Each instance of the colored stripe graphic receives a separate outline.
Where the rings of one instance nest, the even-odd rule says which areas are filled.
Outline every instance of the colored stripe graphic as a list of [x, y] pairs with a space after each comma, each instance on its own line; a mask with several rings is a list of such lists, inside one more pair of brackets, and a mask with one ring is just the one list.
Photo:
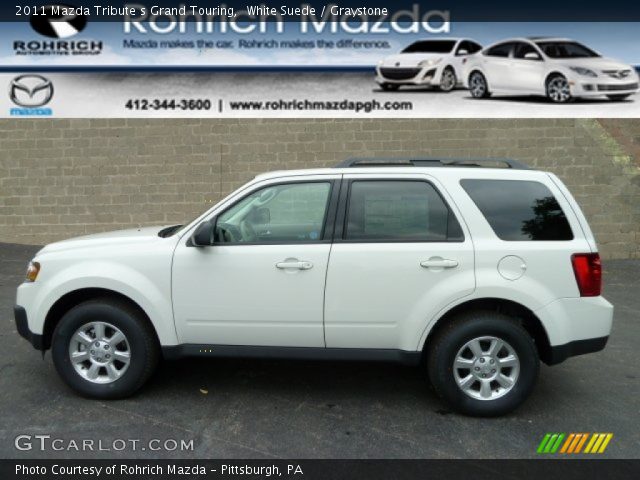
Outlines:
[[550, 454], [556, 453], [562, 442], [565, 437], [565, 433], [547, 433], [544, 437], [539, 446], [536, 453], [552, 453]]
[[[537, 454], [552, 454], [556, 453], [565, 454], [577, 454], [581, 453], [596, 454], [603, 454], [614, 435], [611, 433], [571, 433], [567, 434], [563, 433], [546, 433], [537, 449]], [[586, 447], [583, 449], [586, 442]]]

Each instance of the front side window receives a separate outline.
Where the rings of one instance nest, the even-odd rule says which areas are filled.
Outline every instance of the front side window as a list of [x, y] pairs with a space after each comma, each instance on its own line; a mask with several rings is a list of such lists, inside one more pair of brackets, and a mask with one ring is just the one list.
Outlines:
[[551, 58], [588, 58], [599, 57], [600, 55], [587, 47], [577, 42], [567, 41], [552, 41], [550, 42], [538, 42], [537, 44], [546, 55]]
[[514, 58], [519, 59], [529, 59], [533, 60], [540, 59], [540, 55], [536, 49], [531, 45], [527, 43], [522, 42], [516, 44], [514, 51]]
[[573, 234], [567, 218], [553, 194], [544, 184], [533, 181], [501, 180], [484, 180], [474, 179], [461, 181], [462, 186], [486, 218], [494, 232], [500, 239], [508, 241], [538, 241], [573, 240]]
[[464, 50], [469, 54], [473, 54], [477, 52], [483, 48], [478, 44], [472, 41], [464, 41], [462, 42], [461, 42], [456, 53], [459, 55], [460, 51]]
[[355, 181], [351, 184], [344, 239], [352, 241], [377, 241], [430, 242], [463, 241], [463, 233], [455, 217], [431, 183], [420, 181]]
[[225, 244], [285, 243], [316, 242], [322, 240], [325, 219], [331, 187], [330, 182], [315, 182], [313, 183], [297, 183], [268, 186], [249, 195], [224, 212], [218, 218], [216, 223], [215, 242]]
[[485, 53], [485, 55], [495, 57], [501, 57], [508, 58], [513, 47], [513, 43], [503, 43], [489, 48]]
[[441, 54], [449, 53], [452, 51], [456, 43], [455, 41], [449, 40], [427, 40], [423, 41], [419, 41], [412, 44], [405, 48], [401, 53], [443, 53]]

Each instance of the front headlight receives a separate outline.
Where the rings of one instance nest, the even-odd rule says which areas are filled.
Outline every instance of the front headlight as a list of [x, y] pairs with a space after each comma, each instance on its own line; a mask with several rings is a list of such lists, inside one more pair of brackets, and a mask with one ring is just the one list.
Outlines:
[[587, 68], [579, 67], [570, 67], [571, 70], [579, 74], [579, 75], [591, 77], [597, 77], [597, 73], [592, 70]]
[[29, 264], [27, 269], [25, 281], [28, 282], [35, 282], [40, 270], [40, 263], [31, 261]]
[[379, 60], [377, 64], [379, 66], [385, 65], [384, 64], [384, 60]]
[[436, 65], [442, 61], [442, 58], [437, 58], [439, 59], [432, 59], [421, 61], [422, 62], [418, 63], [418, 67], [422, 68], [430, 66]]

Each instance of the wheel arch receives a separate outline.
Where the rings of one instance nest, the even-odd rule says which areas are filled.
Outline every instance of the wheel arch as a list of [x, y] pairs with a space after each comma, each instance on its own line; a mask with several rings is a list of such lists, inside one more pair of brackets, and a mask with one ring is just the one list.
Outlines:
[[534, 341], [541, 360], [546, 363], [551, 362], [551, 347], [548, 335], [541, 321], [532, 310], [517, 302], [510, 300], [490, 297], [473, 299], [454, 306], [443, 314], [434, 324], [429, 331], [422, 346], [422, 350], [423, 354], [429, 350], [430, 343], [439, 330], [442, 329], [447, 322], [456, 316], [467, 312], [476, 311], [493, 311], [505, 314], [518, 319]]
[[117, 291], [105, 288], [92, 288], [82, 288], [68, 292], [56, 300], [46, 314], [43, 330], [43, 342], [42, 347], [43, 351], [51, 348], [51, 342], [54, 330], [64, 315], [75, 306], [87, 301], [101, 298], [122, 302], [126, 304], [140, 315], [151, 327], [159, 344], [160, 342], [159, 336], [155, 326], [151, 320], [147, 312], [135, 301], [126, 295]]
[[561, 76], [566, 79], [568, 78], [565, 74], [558, 70], [554, 70], [552, 71], [546, 75], [544, 82], [544, 88], [546, 89], [548, 83], [550, 79], [554, 76]]

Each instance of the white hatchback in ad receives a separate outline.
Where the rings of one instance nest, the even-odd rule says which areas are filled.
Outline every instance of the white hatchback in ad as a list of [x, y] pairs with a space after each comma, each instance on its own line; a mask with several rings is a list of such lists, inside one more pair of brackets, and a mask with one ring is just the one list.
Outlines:
[[437, 87], [443, 91], [450, 91], [463, 82], [463, 68], [470, 55], [480, 51], [483, 47], [474, 40], [449, 38], [447, 39], [438, 39], [420, 40], [406, 47], [401, 53], [387, 57], [379, 62], [376, 71], [376, 82], [385, 90], [389, 91], [396, 90], [402, 85], [425, 86]]
[[597, 97], [604, 96], [614, 101], [622, 101], [638, 91], [639, 85], [638, 75], [634, 67], [603, 57], [598, 53], [574, 40], [558, 38], [533, 37], [510, 39], [494, 44], [471, 58], [467, 65], [466, 84], [474, 98], [485, 98], [494, 93], [500, 93], [516, 95], [541, 95], [556, 103], [565, 103], [580, 97]]

